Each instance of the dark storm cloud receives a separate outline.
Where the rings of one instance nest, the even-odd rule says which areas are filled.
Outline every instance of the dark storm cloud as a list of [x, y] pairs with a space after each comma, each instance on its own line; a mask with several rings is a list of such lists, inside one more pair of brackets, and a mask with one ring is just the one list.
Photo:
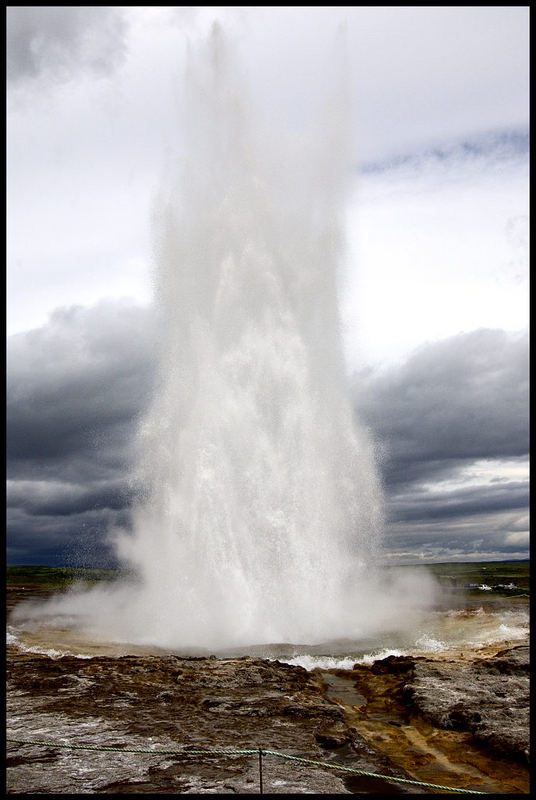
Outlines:
[[128, 519], [124, 511], [96, 510], [87, 510], [82, 513], [65, 516], [30, 516], [22, 509], [8, 507], [7, 564], [50, 564], [80, 566], [116, 566], [114, 555], [107, 543], [106, 533], [115, 526], [127, 526]]
[[19, 463], [36, 459], [61, 462], [97, 441], [123, 447], [121, 426], [129, 423], [147, 400], [149, 388], [147, 371], [153, 360], [153, 345], [149, 311], [110, 302], [89, 309], [73, 307], [56, 311], [47, 326], [10, 337], [8, 347], [8, 424], [7, 451], [11, 467], [16, 470]]
[[[152, 311], [111, 301], [91, 308], [75, 307], [56, 311], [44, 327], [10, 337], [8, 347], [7, 421], [8, 483], [8, 559], [10, 563], [110, 563], [110, 552], [105, 543], [107, 531], [127, 524], [132, 492], [129, 482], [129, 465], [137, 421], [150, 399], [155, 372], [156, 330]], [[356, 406], [383, 453], [381, 464], [386, 490], [389, 548], [394, 552], [425, 550], [447, 561], [453, 553], [486, 554], [490, 549], [519, 556], [526, 527], [527, 485], [518, 476], [487, 479], [479, 484], [461, 473], [476, 462], [525, 464], [528, 442], [527, 338], [489, 330], [479, 330], [422, 347], [401, 366], [360, 374], [355, 381]]]
[[355, 375], [354, 387], [358, 409], [372, 430], [383, 454], [383, 472], [387, 487], [395, 491], [399, 485], [446, 476], [465, 464], [481, 459], [516, 458], [528, 454], [528, 343], [526, 335], [512, 335], [500, 330], [481, 329], [420, 347], [404, 364], [384, 372]]
[[11, 558], [19, 562], [38, 557], [36, 553], [72, 553], [83, 544], [87, 554], [88, 541], [93, 541], [97, 551], [107, 530], [123, 520], [132, 494], [127, 480], [130, 452], [138, 417], [147, 405], [153, 379], [155, 338], [151, 311], [110, 301], [91, 308], [76, 307], [58, 310], [42, 328], [10, 337], [8, 344], [7, 412], [8, 542]]
[[520, 481], [506, 481], [502, 483], [458, 488], [448, 493], [430, 490], [425, 492], [416, 488], [404, 494], [392, 496], [393, 506], [391, 510], [392, 518], [397, 521], [440, 520], [451, 518], [465, 518], [475, 515], [480, 515], [496, 511], [504, 511], [528, 508], [529, 500], [527, 483]]
[[128, 500], [129, 493], [125, 488], [124, 481], [117, 479], [100, 483], [96, 482], [86, 486], [82, 484], [70, 483], [59, 483], [52, 481], [16, 481], [8, 485], [8, 499], [10, 508], [21, 508], [26, 515], [45, 517], [69, 516], [86, 512], [88, 509], [99, 510], [104, 508], [113, 509], [122, 509]]
[[[439, 561], [468, 560], [486, 560], [527, 558], [529, 554], [526, 537], [527, 517], [520, 519], [508, 514], [495, 513], [468, 520], [462, 519], [450, 521], [435, 528], [428, 523], [395, 524], [389, 527], [389, 536], [388, 551], [396, 555], [398, 561], [407, 557], [412, 560], [421, 553], [425, 554], [427, 559]], [[524, 526], [520, 535], [516, 530], [519, 526]]]
[[526, 557], [529, 501], [528, 482], [521, 477], [528, 464], [529, 423], [528, 398], [528, 341], [526, 335], [514, 335], [498, 330], [481, 329], [422, 346], [404, 364], [379, 372], [370, 371], [355, 376], [354, 387], [357, 408], [369, 427], [378, 447], [386, 492], [389, 550], [404, 556], [424, 552], [427, 558], [449, 560], [455, 557]]
[[113, 71], [123, 60], [125, 53], [125, 36], [127, 28], [124, 9], [120, 7], [22, 7], [7, 7], [7, 66], [9, 82], [14, 85], [43, 76], [60, 81], [67, 80], [82, 71], [89, 71], [97, 75], [105, 75]]

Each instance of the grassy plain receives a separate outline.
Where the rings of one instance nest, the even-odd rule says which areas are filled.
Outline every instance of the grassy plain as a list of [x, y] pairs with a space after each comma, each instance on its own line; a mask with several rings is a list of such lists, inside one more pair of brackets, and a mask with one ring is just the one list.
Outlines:
[[23, 586], [27, 588], [66, 588], [73, 583], [82, 581], [89, 583], [93, 583], [105, 580], [112, 580], [120, 576], [120, 571], [116, 569], [40, 566], [6, 566], [6, 582], [8, 588]]
[[[474, 562], [454, 562], [422, 565], [442, 583], [448, 584], [457, 589], [464, 589], [470, 593], [482, 594], [482, 590], [475, 587], [484, 585], [490, 587], [493, 593], [510, 596], [518, 594], [529, 594], [530, 586], [530, 560], [515, 560], [513, 561]], [[475, 585], [471, 590], [467, 587]], [[512, 584], [514, 588], [507, 588]]]
[[[517, 560], [515, 561], [469, 562], [452, 562], [432, 564], [422, 564], [410, 568], [425, 569], [433, 574], [439, 581], [455, 588], [477, 593], [483, 590], [466, 588], [471, 584], [491, 586], [493, 593], [509, 595], [529, 593], [530, 579], [530, 560]], [[126, 574], [120, 570], [116, 569], [40, 566], [7, 566], [6, 574], [8, 588], [18, 586], [42, 588], [65, 588], [73, 583], [82, 581], [89, 583], [113, 580]], [[506, 589], [511, 584], [515, 585], [516, 589]]]

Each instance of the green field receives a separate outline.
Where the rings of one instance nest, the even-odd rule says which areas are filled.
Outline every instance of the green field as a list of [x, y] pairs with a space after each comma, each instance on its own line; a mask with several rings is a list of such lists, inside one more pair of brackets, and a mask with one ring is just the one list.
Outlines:
[[457, 589], [463, 589], [471, 593], [482, 594], [482, 590], [476, 587], [484, 585], [489, 586], [494, 594], [501, 594], [511, 596], [518, 594], [528, 594], [530, 587], [530, 560], [516, 560], [514, 561], [473, 562], [458, 562], [418, 565], [418, 569], [425, 569], [430, 572], [442, 583]]
[[[492, 588], [493, 593], [507, 595], [528, 594], [530, 583], [530, 560], [513, 561], [479, 562], [458, 562], [431, 564], [421, 564], [407, 568], [416, 569], [424, 569], [434, 575], [442, 583], [457, 589], [478, 593], [483, 591], [477, 588], [468, 589], [471, 584], [479, 586], [484, 584]], [[47, 588], [59, 587], [64, 588], [74, 582], [92, 583], [112, 580], [127, 574], [117, 569], [56, 567], [42, 566], [8, 566], [6, 570], [7, 586], [19, 586]], [[513, 584], [515, 588], [505, 588]]]
[[7, 588], [17, 586], [48, 588], [63, 588], [80, 581], [91, 583], [112, 580], [120, 576], [120, 571], [116, 569], [86, 568], [56, 567], [46, 566], [7, 566], [6, 571]]

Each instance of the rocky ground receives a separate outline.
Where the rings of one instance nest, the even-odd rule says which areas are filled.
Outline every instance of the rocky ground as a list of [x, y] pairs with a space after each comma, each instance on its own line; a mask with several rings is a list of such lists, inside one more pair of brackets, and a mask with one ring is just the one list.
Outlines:
[[365, 697], [365, 702], [345, 715], [367, 742], [372, 743], [395, 765], [402, 767], [419, 780], [460, 788], [470, 788], [489, 793], [529, 793], [529, 646], [523, 645], [480, 654], [478, 658], [466, 655], [453, 660], [434, 658], [388, 657], [369, 666], [355, 665], [353, 670], [338, 672]]
[[[368, 667], [356, 665], [353, 670], [321, 672], [252, 657], [218, 659], [144, 655], [137, 656], [52, 659], [7, 647], [7, 793], [260, 793], [259, 752], [209, 755], [192, 752], [206, 749], [269, 750], [382, 775], [490, 793], [528, 793], [528, 655], [528, 647], [520, 646], [476, 658], [449, 661], [425, 658], [389, 657]], [[330, 768], [264, 754], [262, 758], [263, 793], [433, 793], [438, 790], [347, 773]], [[79, 747], [110, 747], [108, 751], [58, 747], [75, 744]], [[118, 750], [171, 751], [166, 753], [122, 752]], [[44, 747], [28, 741], [48, 742]]]

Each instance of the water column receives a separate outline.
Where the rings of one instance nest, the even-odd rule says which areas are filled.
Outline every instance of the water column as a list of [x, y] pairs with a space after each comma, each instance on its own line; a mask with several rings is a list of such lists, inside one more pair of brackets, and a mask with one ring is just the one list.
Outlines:
[[374, 555], [381, 528], [382, 499], [373, 456], [365, 431], [358, 426], [348, 397], [337, 303], [337, 274], [343, 252], [342, 223], [350, 165], [344, 158], [348, 133], [343, 124], [345, 108], [333, 109], [315, 132], [292, 131], [282, 125], [267, 132], [259, 122], [221, 30], [215, 27], [207, 44], [191, 56], [185, 87], [186, 104], [179, 129], [186, 146], [162, 189], [155, 212], [155, 296], [161, 327], [158, 380], [153, 401], [138, 433], [135, 481], [140, 495], [133, 512], [133, 530], [118, 537], [119, 557], [140, 576], [134, 616], [155, 642], [168, 645], [320, 640], [345, 632], [359, 605], [359, 586]]

